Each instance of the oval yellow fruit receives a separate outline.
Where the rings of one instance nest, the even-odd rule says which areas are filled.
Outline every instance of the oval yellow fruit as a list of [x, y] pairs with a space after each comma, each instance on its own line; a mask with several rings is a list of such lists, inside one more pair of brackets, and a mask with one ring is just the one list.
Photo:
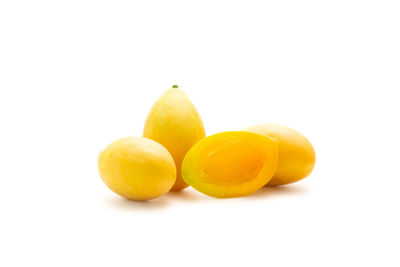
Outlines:
[[265, 185], [272, 177], [277, 167], [278, 161], [278, 148], [276, 142], [269, 138], [261, 135], [247, 132], [235, 131], [230, 132], [224, 132], [207, 137], [201, 140], [192, 147], [186, 155], [182, 164], [182, 176], [185, 181], [197, 190], [207, 195], [220, 198], [236, 197], [248, 195], [254, 192]]
[[205, 137], [205, 130], [201, 119], [196, 109], [189, 99], [182, 90], [178, 89], [175, 85], [167, 91], [156, 101], [148, 115], [144, 126], [143, 137], [149, 138], [158, 142], [168, 149], [174, 159], [176, 165], [177, 173], [176, 182], [170, 191], [180, 191], [188, 186], [183, 180], [181, 176], [181, 166], [183, 158], [187, 152], [196, 142]]
[[262, 124], [242, 129], [245, 131], [261, 134], [271, 138], [277, 142], [279, 149], [279, 161], [277, 170], [274, 176], [267, 184], [267, 186], [274, 186], [292, 183], [300, 180], [308, 176], [314, 168], [316, 158], [314, 149], [312, 145], [305, 136], [291, 128], [285, 126], [274, 124]]
[[142, 201], [152, 199], [160, 196], [168, 192], [175, 182], [176, 176], [176, 169], [173, 159], [168, 150], [158, 143], [152, 140], [145, 138], [128, 137], [115, 141], [99, 154], [98, 161], [98, 167], [100, 175], [104, 183], [114, 192], [119, 195], [128, 199]]

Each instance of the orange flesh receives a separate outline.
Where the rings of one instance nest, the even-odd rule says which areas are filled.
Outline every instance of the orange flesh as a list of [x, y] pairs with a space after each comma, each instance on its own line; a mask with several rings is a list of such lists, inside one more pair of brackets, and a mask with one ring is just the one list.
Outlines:
[[238, 142], [236, 143], [229, 143], [209, 155], [205, 161], [202, 168], [203, 174], [204, 174], [203, 179], [206, 183], [217, 184], [223, 186], [232, 186], [241, 184], [251, 180], [258, 175], [265, 161], [266, 157], [265, 152], [255, 144], [253, 144], [246, 142]]

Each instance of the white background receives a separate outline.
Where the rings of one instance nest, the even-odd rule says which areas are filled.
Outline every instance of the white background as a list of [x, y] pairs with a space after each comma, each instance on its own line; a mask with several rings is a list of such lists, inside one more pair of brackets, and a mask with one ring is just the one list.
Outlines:
[[[0, 160], [0, 266], [11, 266], [399, 266], [400, 233], [399, 229], [400, 145], [399, 115], [400, 65], [400, 1], [363, 1], [347, 0], [325, 1], [131, 1], [32, 1], [2, 0], [0, 4], [0, 112], [1, 119]], [[267, 122], [279, 123], [295, 128], [309, 138], [316, 150], [317, 163], [313, 173], [306, 179], [290, 186], [273, 189], [263, 189], [249, 197], [221, 200], [207, 197], [189, 188], [181, 193], [170, 193], [154, 201], [140, 203], [123, 200], [106, 188], [97, 174], [97, 153], [114, 140], [128, 136], [141, 136], [144, 120], [154, 101], [173, 84], [178, 84], [192, 100], [201, 115], [208, 135]]]

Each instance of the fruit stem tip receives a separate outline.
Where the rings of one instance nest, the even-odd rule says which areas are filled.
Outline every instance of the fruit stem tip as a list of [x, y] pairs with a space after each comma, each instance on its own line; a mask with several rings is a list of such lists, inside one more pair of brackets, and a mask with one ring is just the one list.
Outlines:
[[173, 85], [172, 88], [178, 88], [178, 85]]

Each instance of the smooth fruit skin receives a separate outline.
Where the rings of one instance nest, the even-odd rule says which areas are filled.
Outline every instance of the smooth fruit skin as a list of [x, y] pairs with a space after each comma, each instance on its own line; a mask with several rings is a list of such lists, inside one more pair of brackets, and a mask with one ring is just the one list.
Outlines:
[[305, 136], [293, 129], [285, 126], [274, 124], [260, 124], [262, 125], [257, 125], [243, 129], [243, 131], [247, 131], [264, 135], [272, 138], [278, 143], [279, 151], [279, 162], [277, 170], [272, 179], [268, 182], [267, 186], [275, 186], [293, 183], [307, 177], [312, 171], [314, 167], [316, 159], [315, 152], [313, 146]]
[[180, 191], [188, 186], [183, 180], [181, 176], [181, 166], [183, 158], [187, 152], [196, 142], [205, 137], [205, 130], [201, 119], [196, 109], [189, 99], [183, 91], [175, 87], [168, 90], [156, 101], [148, 115], [144, 127], [143, 136], [156, 141], [168, 149], [175, 161], [177, 172], [176, 182], [170, 191]]
[[168, 192], [175, 182], [176, 172], [174, 161], [168, 150], [158, 143], [152, 140], [145, 138], [128, 137], [117, 140], [112, 143], [98, 155], [98, 169], [102, 180], [112, 191], [121, 196], [131, 200], [143, 201], [156, 198]]
[[192, 147], [186, 155], [182, 164], [182, 176], [185, 181], [197, 190], [207, 195], [219, 198], [223, 198], [238, 197], [248, 195], [254, 192], [265, 185], [272, 177], [276, 170], [278, 163], [278, 147], [275, 141], [262, 135], [240, 131], [232, 131], [212, 135], [201, 140]]

